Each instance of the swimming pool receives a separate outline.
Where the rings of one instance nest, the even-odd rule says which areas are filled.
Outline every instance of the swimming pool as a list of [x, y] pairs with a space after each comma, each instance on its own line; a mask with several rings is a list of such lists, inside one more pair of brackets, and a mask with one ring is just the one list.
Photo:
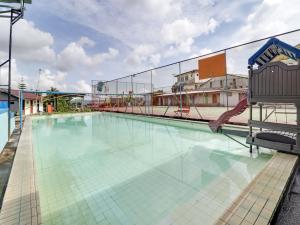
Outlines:
[[222, 135], [209, 133], [207, 126], [186, 122], [178, 122], [173, 120], [155, 119], [138, 116], [128, 116], [110, 113], [96, 113], [49, 117], [39, 117], [32, 120], [32, 134], [42, 218], [43, 224], [124, 224], [128, 225], [181, 224], [213, 224], [230, 204], [262, 169], [270, 158], [271, 154], [261, 154], [255, 157], [250, 157], [248, 149]]

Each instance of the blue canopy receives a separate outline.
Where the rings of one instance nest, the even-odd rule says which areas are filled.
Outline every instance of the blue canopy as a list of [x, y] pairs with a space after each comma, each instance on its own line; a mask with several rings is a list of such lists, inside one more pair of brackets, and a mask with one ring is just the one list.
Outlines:
[[248, 63], [248, 64], [252, 66], [252, 65], [256, 64], [259, 66], [261, 66], [265, 64], [270, 62], [272, 60], [277, 56], [282, 54], [290, 58], [295, 60], [300, 59], [300, 50], [290, 45], [283, 42], [276, 38], [271, 38], [268, 42], [261, 47], [258, 51], [249, 58]]

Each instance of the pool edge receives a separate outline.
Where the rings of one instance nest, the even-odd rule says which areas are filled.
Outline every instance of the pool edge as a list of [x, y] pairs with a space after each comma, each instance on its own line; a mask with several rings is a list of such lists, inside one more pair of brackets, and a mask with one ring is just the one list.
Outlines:
[[33, 225], [38, 224], [42, 224], [38, 189], [36, 179], [36, 170], [35, 165], [33, 148], [32, 141], [32, 132], [31, 117], [26, 117], [23, 129], [20, 138], [16, 153], [12, 167], [6, 191], [4, 196], [2, 208], [0, 214], [0, 224], [31, 224]]
[[242, 192], [231, 205], [216, 222], [215, 225], [236, 224], [246, 224], [244, 225], [256, 224], [260, 225], [265, 224], [270, 224], [276, 213], [278, 207], [287, 189], [294, 170], [299, 160], [298, 156], [277, 152], [265, 166], [263, 170], [258, 174]]

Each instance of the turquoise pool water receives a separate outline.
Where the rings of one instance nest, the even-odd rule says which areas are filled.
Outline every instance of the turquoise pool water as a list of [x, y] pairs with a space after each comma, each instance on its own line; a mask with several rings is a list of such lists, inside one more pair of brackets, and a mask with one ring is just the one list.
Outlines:
[[107, 113], [96, 113], [65, 116], [33, 118], [32, 127], [32, 134], [43, 224], [124, 224], [128, 225], [181, 224], [213, 224], [223, 212], [263, 167], [270, 158], [270, 154], [261, 154], [255, 157], [250, 157], [247, 149], [222, 135], [210, 133], [205, 125], [193, 125], [187, 122], [174, 122], [161, 119], [152, 119], [144, 117], [126, 116]]

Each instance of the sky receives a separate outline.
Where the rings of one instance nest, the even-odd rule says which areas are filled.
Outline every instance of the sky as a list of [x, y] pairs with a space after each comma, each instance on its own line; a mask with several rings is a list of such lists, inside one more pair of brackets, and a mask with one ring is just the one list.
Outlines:
[[[67, 1], [55, 0], [50, 1], [42, 0], [33, 0], [33, 4], [26, 7], [24, 19], [20, 20], [14, 27], [13, 34], [13, 49], [12, 76], [13, 88], [23, 78], [29, 89], [47, 90], [54, 86], [61, 91], [91, 92], [91, 80], [109, 80], [166, 64], [196, 56], [241, 43], [294, 29], [300, 28], [298, 17], [300, 13], [299, 0], [291, 0], [287, 1], [279, 0], [171, 0], [71, 0]], [[227, 52], [227, 64], [229, 72], [247, 74], [247, 60], [264, 42]], [[8, 21], [1, 18], [0, 23], [0, 56], [1, 62], [7, 57], [8, 43]], [[176, 68], [165, 69], [165, 71], [155, 73], [158, 81], [157, 85], [168, 85]], [[300, 43], [300, 31], [298, 33], [279, 38], [294, 45]], [[6, 83], [7, 68], [2, 68], [0, 72], [0, 84]], [[194, 59], [185, 70], [196, 68], [197, 64]], [[139, 80], [148, 80], [150, 76], [146, 74]]]

